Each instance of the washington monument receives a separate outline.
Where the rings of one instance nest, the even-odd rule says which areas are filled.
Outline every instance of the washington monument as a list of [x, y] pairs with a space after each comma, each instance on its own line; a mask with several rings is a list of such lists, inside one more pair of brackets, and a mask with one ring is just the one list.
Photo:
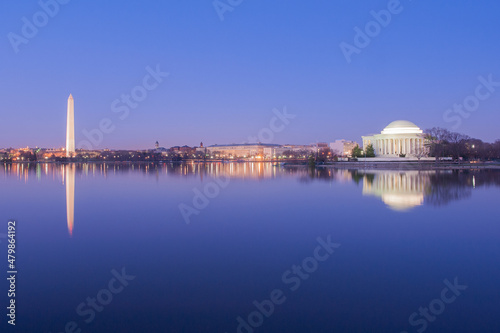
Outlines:
[[72, 95], [70, 94], [67, 104], [67, 124], [66, 147], [66, 155], [67, 157], [71, 157], [74, 155], [75, 151], [75, 147], [74, 124], [74, 101]]

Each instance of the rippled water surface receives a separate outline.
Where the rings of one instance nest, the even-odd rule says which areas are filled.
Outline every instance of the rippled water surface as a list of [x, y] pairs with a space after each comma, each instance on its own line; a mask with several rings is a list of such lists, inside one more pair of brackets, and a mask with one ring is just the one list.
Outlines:
[[[500, 290], [500, 172], [496, 170], [452, 170], [438, 171], [308, 169], [277, 166], [267, 163], [213, 163], [209, 164], [29, 164], [0, 165], [0, 197], [3, 228], [0, 232], [0, 248], [7, 258], [7, 220], [17, 220], [17, 239], [16, 332], [223, 332], [500, 332]], [[2, 304], [6, 304], [8, 286], [4, 279], [1, 285]], [[7, 263], [5, 259], [2, 265], [5, 274]]]

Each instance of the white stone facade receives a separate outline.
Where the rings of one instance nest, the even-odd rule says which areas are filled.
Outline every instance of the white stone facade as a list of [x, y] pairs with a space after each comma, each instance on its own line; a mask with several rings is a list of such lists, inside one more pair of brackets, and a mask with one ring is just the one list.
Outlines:
[[402, 154], [409, 156], [422, 156], [426, 151], [423, 131], [413, 123], [405, 120], [399, 120], [391, 123], [379, 134], [377, 134], [370, 136], [362, 136], [363, 148], [366, 152], [366, 148], [369, 144], [373, 144], [376, 157], [396, 157]]

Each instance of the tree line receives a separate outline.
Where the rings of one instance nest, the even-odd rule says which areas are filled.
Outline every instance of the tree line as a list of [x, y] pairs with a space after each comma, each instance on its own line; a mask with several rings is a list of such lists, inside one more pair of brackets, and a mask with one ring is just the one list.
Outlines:
[[425, 131], [426, 146], [428, 147], [430, 157], [451, 157], [455, 159], [463, 158], [465, 160], [493, 160], [500, 159], [500, 140], [497, 140], [493, 143], [484, 142], [480, 139], [472, 138], [467, 135], [455, 132], [452, 132], [446, 129], [435, 127]]

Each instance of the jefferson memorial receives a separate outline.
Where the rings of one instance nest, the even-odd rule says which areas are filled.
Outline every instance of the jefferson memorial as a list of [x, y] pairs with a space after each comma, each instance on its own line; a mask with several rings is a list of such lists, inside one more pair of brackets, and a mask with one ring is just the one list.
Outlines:
[[424, 135], [422, 130], [412, 122], [404, 120], [398, 120], [392, 122], [380, 132], [382, 133], [369, 136], [362, 136], [363, 144], [363, 148], [366, 152], [366, 147], [370, 144], [372, 144], [377, 157], [397, 157], [401, 154], [405, 154], [407, 157], [422, 154], [425, 152], [424, 145]]

